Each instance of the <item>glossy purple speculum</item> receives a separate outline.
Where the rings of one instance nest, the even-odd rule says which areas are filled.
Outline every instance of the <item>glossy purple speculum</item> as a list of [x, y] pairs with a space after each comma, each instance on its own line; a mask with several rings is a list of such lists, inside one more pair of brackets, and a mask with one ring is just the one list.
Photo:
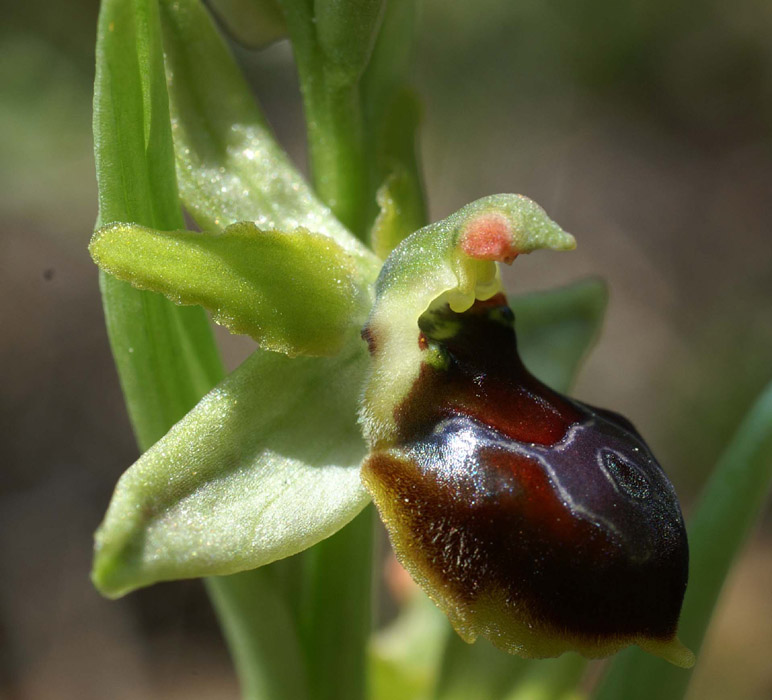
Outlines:
[[480, 633], [506, 650], [529, 656], [552, 656], [573, 648], [589, 656], [601, 656], [634, 642], [685, 666], [675, 634], [688, 574], [688, 548], [682, 516], [674, 489], [638, 432], [626, 419], [611, 412], [593, 408], [558, 394], [532, 377], [518, 357], [513, 314], [501, 294], [460, 314], [442, 306], [421, 317], [419, 342], [427, 357], [409, 394], [395, 409], [397, 444], [375, 451], [364, 465], [364, 479], [382, 513], [401, 561], [449, 616], [459, 632], [470, 641]]

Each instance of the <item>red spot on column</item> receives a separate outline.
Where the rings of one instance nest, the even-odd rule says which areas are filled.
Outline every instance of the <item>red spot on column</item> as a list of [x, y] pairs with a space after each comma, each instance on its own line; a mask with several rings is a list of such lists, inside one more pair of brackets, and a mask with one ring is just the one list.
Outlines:
[[471, 257], [484, 260], [494, 260], [509, 264], [519, 255], [512, 243], [512, 227], [504, 215], [495, 212], [482, 214], [470, 221], [462, 235], [461, 247], [464, 252]]

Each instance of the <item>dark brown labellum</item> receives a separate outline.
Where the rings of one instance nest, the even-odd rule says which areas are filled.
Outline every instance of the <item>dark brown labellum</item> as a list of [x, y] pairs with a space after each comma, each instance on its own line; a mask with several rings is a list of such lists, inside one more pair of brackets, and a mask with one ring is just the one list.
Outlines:
[[381, 512], [401, 561], [449, 616], [459, 633], [470, 641], [481, 634], [508, 651], [534, 657], [554, 656], [570, 649], [601, 657], [633, 642], [680, 665], [690, 665], [693, 656], [674, 638], [688, 575], [688, 547], [682, 515], [674, 489], [637, 430], [622, 416], [566, 398], [534, 379], [518, 358], [512, 313], [500, 295], [459, 315], [444, 307], [422, 316], [421, 331], [427, 359], [409, 396], [394, 410], [399, 433], [397, 444], [375, 451], [364, 465], [364, 479]]

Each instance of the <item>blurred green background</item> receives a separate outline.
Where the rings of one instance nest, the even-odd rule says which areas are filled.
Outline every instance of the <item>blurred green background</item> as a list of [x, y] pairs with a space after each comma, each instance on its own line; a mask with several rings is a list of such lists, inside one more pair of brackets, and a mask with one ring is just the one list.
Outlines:
[[[422, 154], [432, 217], [438, 219], [479, 196], [503, 190], [531, 195], [580, 242], [576, 253], [520, 259], [506, 275], [511, 292], [548, 288], [591, 274], [607, 278], [612, 294], [605, 331], [575, 390], [580, 399], [620, 410], [636, 422], [673, 478], [686, 510], [745, 410], [772, 374], [772, 4], [765, 0], [626, 0], [477, 0], [473, 3], [428, 0], [424, 6], [415, 80], [424, 102]], [[104, 332], [95, 270], [85, 250], [97, 212], [90, 129], [96, 0], [3, 2], [0, 34], [0, 319], [2, 465], [0, 476], [0, 698], [236, 698], [238, 689], [199, 582], [160, 585], [113, 603], [101, 600], [88, 583], [92, 532], [102, 516], [115, 480], [136, 455]], [[692, 687], [691, 700], [772, 698], [772, 528], [767, 516], [730, 580]], [[259, 53], [236, 49], [281, 141], [304, 168], [305, 153], [302, 115], [289, 45], [281, 42]], [[250, 341], [217, 332], [232, 367], [253, 349]]]

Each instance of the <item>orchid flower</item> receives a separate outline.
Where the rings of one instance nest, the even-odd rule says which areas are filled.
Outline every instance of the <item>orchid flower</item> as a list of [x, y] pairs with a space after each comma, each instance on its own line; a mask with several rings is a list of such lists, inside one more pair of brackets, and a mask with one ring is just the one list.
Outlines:
[[[110, 598], [160, 581], [207, 576], [224, 620], [238, 618], [247, 596], [231, 576], [322, 548], [348, 531], [368, 540], [352, 523], [373, 499], [403, 565], [468, 643], [485, 636], [501, 650], [532, 659], [575, 651], [594, 659], [634, 644], [683, 668], [694, 664], [694, 655], [676, 637], [689, 566], [686, 530], [674, 489], [638, 431], [622, 416], [563, 396], [596, 334], [605, 304], [605, 286], [595, 281], [536, 296], [506, 298], [498, 266], [538, 250], [571, 250], [576, 244], [532, 199], [503, 193], [476, 200], [441, 221], [425, 225], [414, 151], [415, 101], [404, 87], [394, 37], [409, 14], [404, 3], [295, 2], [213, 3], [235, 35], [255, 43], [290, 32], [308, 112], [314, 191], [275, 141], [209, 14], [197, 0], [106, 0], [100, 20], [95, 124], [101, 215], [89, 249], [100, 268], [108, 329], [142, 457], [121, 477], [96, 538], [93, 581]], [[255, 339], [260, 349], [224, 378], [202, 308], [220, 325]], [[253, 36], [237, 21], [247, 11], [265, 19], [266, 35]], [[351, 99], [369, 105], [363, 122], [352, 122]], [[200, 229], [185, 230], [181, 203]], [[376, 146], [368, 162], [363, 131]]]

